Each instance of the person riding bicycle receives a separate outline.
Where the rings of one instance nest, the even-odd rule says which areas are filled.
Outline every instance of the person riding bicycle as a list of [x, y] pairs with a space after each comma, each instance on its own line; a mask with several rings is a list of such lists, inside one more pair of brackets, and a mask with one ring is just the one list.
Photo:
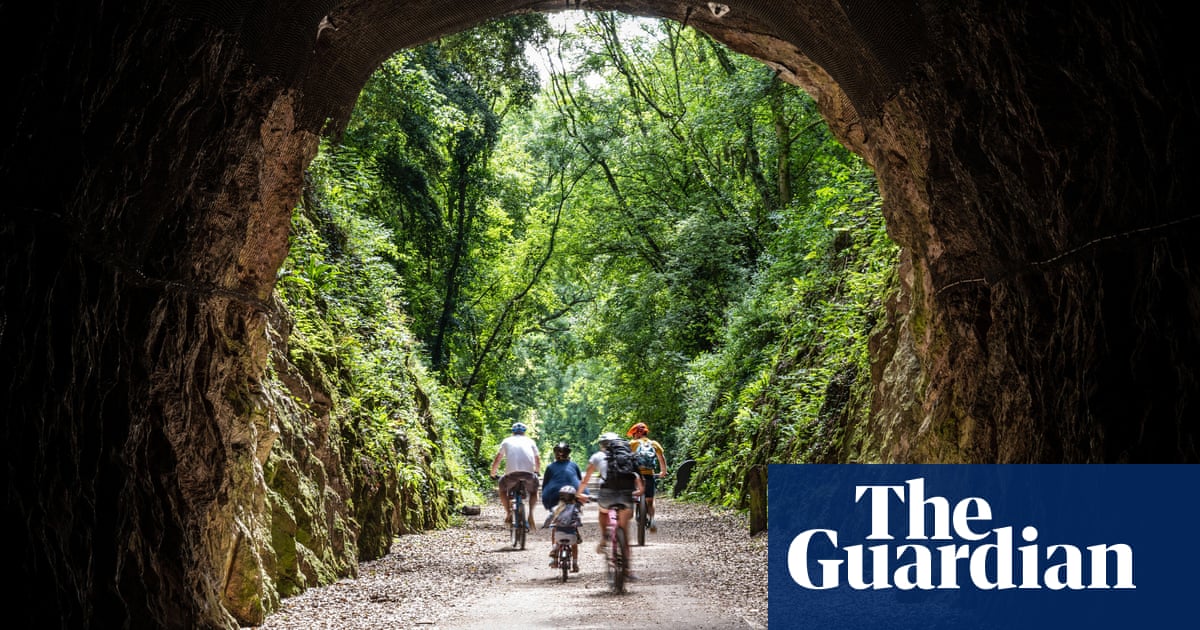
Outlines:
[[524, 482], [525, 497], [529, 507], [528, 516], [528, 527], [534, 529], [534, 497], [538, 495], [539, 480], [537, 474], [541, 467], [540, 454], [535, 442], [525, 435], [527, 428], [522, 422], [515, 422], [511, 428], [511, 435], [502, 441], [491, 464], [491, 477], [497, 479], [497, 471], [501, 460], [505, 460], [505, 474], [499, 477], [498, 493], [506, 513], [505, 524], [512, 524], [512, 508], [508, 499], [509, 491]]
[[[627, 435], [633, 438], [630, 442], [630, 448], [638, 459], [640, 471], [645, 486], [646, 512], [649, 520], [648, 528], [651, 533], [657, 532], [657, 523], [655, 519], [655, 513], [656, 479], [665, 477], [667, 473], [667, 466], [662, 445], [648, 436], [649, 430], [647, 424], [639, 421], [628, 430]], [[654, 465], [656, 462], [658, 470], [656, 474]]]
[[582, 477], [582, 472], [578, 464], [570, 459], [571, 449], [570, 445], [564, 441], [560, 441], [553, 449], [555, 460], [546, 467], [542, 477], [543, 490], [542, 495], [542, 503], [548, 512], [554, 509], [559, 500], [559, 488], [569, 485], [573, 488], [577, 487]]
[[[604, 543], [607, 537], [607, 526], [609, 518], [609, 510], [616, 505], [622, 506], [617, 512], [618, 527], [626, 529], [633, 513], [634, 497], [643, 493], [643, 482], [641, 476], [637, 474], [630, 475], [633, 481], [633, 489], [625, 488], [616, 475], [609, 475], [608, 466], [608, 453], [613, 442], [620, 441], [625, 442], [616, 433], [606, 432], [599, 436], [600, 449], [590, 457], [577, 493], [581, 501], [588, 501], [587, 485], [593, 474], [597, 474], [601, 480], [599, 494], [596, 499], [599, 509], [600, 540], [597, 547], [597, 553], [604, 553]], [[625, 549], [626, 559], [633, 560], [629, 550]], [[628, 577], [633, 578], [632, 571]]]
[[569, 485], [562, 485], [557, 492], [557, 503], [553, 508], [543, 527], [550, 527], [551, 557], [550, 568], [559, 568], [558, 558], [556, 552], [558, 535], [574, 536], [571, 546], [572, 565], [571, 572], [578, 572], [578, 545], [582, 540], [580, 529], [582, 525], [582, 507], [577, 499], [577, 490], [575, 486]]

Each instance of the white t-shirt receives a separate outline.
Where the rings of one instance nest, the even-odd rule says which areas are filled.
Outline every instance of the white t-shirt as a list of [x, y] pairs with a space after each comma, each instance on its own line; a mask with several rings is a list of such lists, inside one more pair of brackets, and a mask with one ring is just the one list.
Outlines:
[[603, 449], [595, 453], [589, 458], [588, 463], [593, 466], [601, 481], [603, 481], [605, 477], [607, 468], [607, 454]]
[[536, 444], [531, 438], [521, 434], [509, 436], [502, 441], [499, 447], [499, 451], [505, 461], [505, 474], [517, 471], [531, 472], [535, 474], [539, 472], [536, 465], [538, 452]]

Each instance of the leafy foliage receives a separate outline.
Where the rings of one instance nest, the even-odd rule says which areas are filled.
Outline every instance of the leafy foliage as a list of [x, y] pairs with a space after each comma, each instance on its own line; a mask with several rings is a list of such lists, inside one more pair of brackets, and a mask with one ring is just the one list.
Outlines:
[[[455, 479], [463, 474], [463, 455], [439, 437], [452, 432], [439, 406], [436, 382], [423, 373], [400, 297], [401, 279], [392, 264], [397, 249], [378, 219], [361, 213], [361, 190], [334, 153], [326, 150], [313, 162], [305, 201], [293, 214], [290, 252], [278, 278], [276, 291], [294, 321], [288, 343], [291, 362], [302, 368], [311, 382], [323, 383], [334, 399], [331, 414], [340, 431], [348, 473], [355, 486], [356, 510], [370, 510], [375, 497], [390, 495], [399, 500], [405, 528], [416, 530], [444, 523], [450, 514], [447, 497]], [[364, 524], [372, 520], [360, 512], [358, 520]], [[397, 488], [380, 486], [398, 482]]]
[[530, 151], [552, 164], [577, 163], [588, 169], [571, 200], [572, 237], [563, 247], [563, 266], [589, 270], [593, 299], [581, 308], [557, 360], [603, 366], [595, 405], [604, 415], [592, 431], [646, 421], [674, 459], [697, 458], [696, 493], [710, 501], [743, 506], [742, 479], [753, 465], [829, 457], [849, 416], [870, 411], [862, 398], [852, 405], [849, 391], [869, 384], [867, 338], [879, 310], [896, 253], [885, 233], [876, 186], [870, 170], [832, 138], [809, 98], [757, 63], [727, 51], [704, 36], [674, 23], [636, 23], [615, 15], [598, 14], [561, 47], [551, 101], [537, 112], [541, 146]]
[[[345, 377], [348, 406], [370, 432], [396, 431], [387, 397], [407, 378], [397, 366], [427, 363], [437, 383], [443, 427], [462, 456], [460, 474], [480, 474], [512, 421], [524, 420], [546, 450], [559, 439], [572, 443], [581, 461], [598, 433], [647, 422], [673, 462], [696, 458], [693, 492], [706, 500], [743, 507], [742, 478], [760, 463], [856, 459], [852, 427], [869, 412], [869, 334], [880, 312], [897, 254], [885, 231], [871, 170], [832, 139], [810, 98], [763, 67], [683, 25], [588, 13], [553, 40], [544, 16], [520, 16], [399, 54], [385, 62], [366, 87], [340, 145], [326, 145], [311, 169], [315, 203], [297, 213], [294, 250], [280, 288], [298, 314], [297, 325], [324, 365]], [[540, 91], [525, 51], [539, 47], [552, 69]]]

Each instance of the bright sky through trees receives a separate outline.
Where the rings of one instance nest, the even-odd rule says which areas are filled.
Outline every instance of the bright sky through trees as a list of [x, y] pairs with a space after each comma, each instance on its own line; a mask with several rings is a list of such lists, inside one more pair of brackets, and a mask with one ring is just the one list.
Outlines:
[[[536, 67], [543, 85], [548, 83], [550, 74], [554, 71], [563, 72], [564, 68], [558, 67], [558, 48], [563, 46], [566, 35], [575, 32], [580, 23], [590, 19], [588, 11], [569, 10], [547, 14], [552, 31], [559, 36], [548, 43], [546, 47], [539, 48], [531, 45], [527, 47], [527, 56]], [[620, 24], [620, 35], [623, 41], [635, 38], [648, 38], [656, 40], [661, 37], [655, 29], [658, 19], [630, 16]], [[563, 51], [562, 59], [572, 66], [565, 69], [571, 71], [576, 69], [572, 63], [578, 61], [578, 57], [573, 57]], [[604, 80], [596, 74], [588, 83], [600, 83]]]

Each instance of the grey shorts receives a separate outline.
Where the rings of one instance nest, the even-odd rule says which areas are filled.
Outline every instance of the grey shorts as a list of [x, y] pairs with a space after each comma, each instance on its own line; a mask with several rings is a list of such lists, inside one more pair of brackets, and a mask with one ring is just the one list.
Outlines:
[[554, 539], [555, 543], [564, 542], [570, 544], [577, 544], [583, 541], [581, 534], [577, 531], [575, 532], [564, 532], [555, 530], [554, 535]]
[[621, 504], [624, 508], [631, 509], [636, 505], [633, 496], [633, 490], [620, 490], [600, 488], [597, 500], [598, 505], [603, 508], [608, 509], [617, 504]]

